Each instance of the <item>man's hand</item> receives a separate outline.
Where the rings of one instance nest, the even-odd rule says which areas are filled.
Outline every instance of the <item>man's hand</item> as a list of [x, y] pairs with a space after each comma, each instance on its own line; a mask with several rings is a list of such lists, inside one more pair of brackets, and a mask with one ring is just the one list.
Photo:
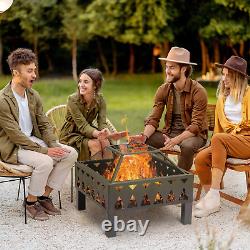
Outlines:
[[48, 154], [47, 152], [48, 156], [49, 156], [53, 158], [53, 157], [56, 158], [60, 158], [64, 156], [69, 153], [71, 152], [68, 149], [60, 147], [55, 147], [53, 148], [48, 148]]
[[173, 147], [178, 144], [180, 143], [177, 137], [171, 138], [170, 138], [164, 134], [163, 135], [165, 139], [164, 146], [165, 144], [164, 149], [169, 150], [173, 150]]

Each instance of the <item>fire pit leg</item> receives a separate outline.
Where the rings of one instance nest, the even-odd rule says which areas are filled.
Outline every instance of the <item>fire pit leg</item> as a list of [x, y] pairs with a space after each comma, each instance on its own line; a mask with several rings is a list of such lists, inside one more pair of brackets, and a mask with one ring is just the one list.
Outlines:
[[191, 224], [192, 218], [192, 202], [185, 202], [187, 203], [182, 203], [181, 206], [181, 223], [185, 225], [186, 224]]
[[84, 194], [77, 190], [76, 195], [76, 205], [78, 210], [85, 210], [86, 208], [86, 198]]
[[116, 236], [116, 232], [114, 230], [114, 216], [109, 214], [108, 212], [107, 215], [107, 220], [108, 220], [112, 223], [112, 227], [110, 231], [105, 231], [105, 235], [109, 238], [111, 237], [115, 237]]

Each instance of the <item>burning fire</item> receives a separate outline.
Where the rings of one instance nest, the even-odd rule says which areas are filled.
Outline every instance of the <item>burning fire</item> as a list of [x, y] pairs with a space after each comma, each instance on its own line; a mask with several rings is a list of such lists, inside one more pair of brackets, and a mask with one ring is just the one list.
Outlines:
[[[150, 154], [146, 153], [142, 154], [125, 155], [124, 157], [117, 175], [115, 181], [120, 181], [133, 180], [145, 178], [152, 178], [156, 176], [156, 167], [154, 167], [150, 166], [150, 162], [152, 158]], [[104, 174], [105, 178], [111, 180], [112, 177], [114, 173], [115, 168], [114, 168], [110, 171], [106, 171]], [[114, 161], [115, 166], [117, 166], [119, 158], [116, 158]]]

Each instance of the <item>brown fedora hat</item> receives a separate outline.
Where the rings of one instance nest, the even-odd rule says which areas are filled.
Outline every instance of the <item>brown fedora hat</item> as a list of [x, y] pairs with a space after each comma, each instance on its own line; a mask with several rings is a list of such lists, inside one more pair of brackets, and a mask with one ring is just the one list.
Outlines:
[[172, 47], [169, 52], [166, 58], [159, 58], [159, 60], [163, 60], [173, 62], [184, 64], [195, 65], [197, 65], [197, 63], [190, 62], [190, 53], [187, 49], [178, 47]]
[[232, 56], [223, 64], [215, 63], [215, 66], [222, 68], [227, 68], [239, 73], [243, 75], [248, 78], [250, 77], [247, 74], [247, 61], [244, 59], [240, 57], [236, 56]]

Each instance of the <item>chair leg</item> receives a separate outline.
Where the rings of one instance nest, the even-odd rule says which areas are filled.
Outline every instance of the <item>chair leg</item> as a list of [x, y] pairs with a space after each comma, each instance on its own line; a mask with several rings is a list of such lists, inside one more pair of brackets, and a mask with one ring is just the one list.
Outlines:
[[250, 191], [250, 171], [245, 171], [246, 179], [247, 190]]
[[202, 189], [202, 185], [200, 184], [196, 184], [197, 186], [196, 185], [197, 190], [195, 198], [195, 201], [198, 201], [200, 198], [201, 193]]
[[23, 184], [23, 188], [24, 198], [24, 205], [25, 219], [25, 224], [27, 224], [27, 218], [26, 203], [26, 199], [25, 194], [26, 196], [25, 183], [25, 177], [21, 177], [23, 178], [20, 178], [20, 182], [22, 179]]
[[18, 189], [17, 200], [16, 198], [17, 202], [19, 200], [20, 190], [21, 180], [22, 182], [21, 178], [22, 179], [21, 177], [19, 180], [19, 185]]
[[58, 190], [58, 194], [59, 204], [59, 208], [62, 209], [61, 200], [60, 190], [59, 192]]
[[247, 194], [246, 198], [243, 203], [240, 209], [240, 211], [237, 218], [239, 220], [243, 220], [243, 221], [247, 219], [248, 217], [249, 219], [249, 213], [250, 197], [250, 171], [245, 171], [246, 179], [247, 190]]
[[220, 185], [220, 190], [224, 189], [224, 183], [222, 178]]
[[73, 201], [73, 174], [74, 176], [73, 170], [73, 166], [71, 169], [71, 204]]

